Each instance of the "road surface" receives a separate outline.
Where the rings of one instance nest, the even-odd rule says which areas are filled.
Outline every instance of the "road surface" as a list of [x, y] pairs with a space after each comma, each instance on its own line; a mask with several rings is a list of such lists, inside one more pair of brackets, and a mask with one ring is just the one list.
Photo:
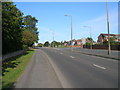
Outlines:
[[26, 69], [24, 73], [17, 82], [16, 84], [16, 88], [118, 88], [118, 61], [113, 59], [106, 59], [101, 57], [86, 55], [75, 52], [64, 50], [66, 49], [52, 48], [41, 48], [36, 50], [34, 55], [30, 63]]

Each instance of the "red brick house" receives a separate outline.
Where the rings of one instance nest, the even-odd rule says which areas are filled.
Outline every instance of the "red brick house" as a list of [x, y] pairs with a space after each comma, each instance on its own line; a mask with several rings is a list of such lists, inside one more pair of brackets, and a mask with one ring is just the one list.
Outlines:
[[82, 45], [82, 41], [83, 40], [79, 39], [77, 41], [76, 39], [77, 45]]
[[[103, 42], [105, 40], [109, 41], [108, 40], [108, 34], [100, 34], [98, 37], [98, 41], [96, 42]], [[116, 42], [120, 42], [120, 34], [110, 34], [110, 38], [113, 37], [117, 38], [115, 40]]]

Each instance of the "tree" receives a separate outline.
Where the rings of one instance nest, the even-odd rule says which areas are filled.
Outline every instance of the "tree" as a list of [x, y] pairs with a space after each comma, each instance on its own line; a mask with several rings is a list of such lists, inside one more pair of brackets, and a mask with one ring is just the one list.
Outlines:
[[36, 46], [41, 47], [43, 47], [43, 45], [44, 44], [40, 43]]
[[28, 15], [24, 17], [23, 18], [24, 26], [25, 30], [27, 30], [32, 31], [36, 33], [35, 31], [37, 31], [36, 24], [38, 21], [36, 18], [31, 16], [32, 15]]
[[62, 45], [61, 42], [54, 41], [52, 42], [51, 43], [51, 47], [57, 47], [61, 45]]
[[23, 36], [22, 40], [23, 44], [29, 46], [27, 47], [31, 47], [34, 43], [35, 42], [39, 41], [38, 40], [38, 34], [36, 26], [36, 24], [38, 21], [36, 18], [31, 16], [32, 15], [28, 15], [24, 17], [23, 16], [23, 21], [24, 25], [23, 26], [23, 30], [22, 34]]
[[48, 41], [47, 40], [44, 44], [44, 47], [49, 47], [49, 45], [50, 45]]
[[[31, 31], [24, 30], [22, 33], [22, 38], [23, 48], [28, 47], [28, 46], [32, 46], [36, 40], [36, 35]], [[24, 46], [25, 46], [26, 47], [24, 47]]]
[[2, 47], [3, 49], [2, 54], [4, 54], [16, 51], [22, 49], [22, 41], [21, 43], [22, 37], [22, 28], [21, 30], [23, 23], [22, 24], [22, 19], [23, 13], [15, 6], [13, 2], [2, 2], [2, 38], [3, 36], [2, 41], [3, 41], [2, 43]]
[[[110, 45], [119, 45], [119, 42], [114, 41], [118, 38], [114, 37], [110, 37]], [[105, 39], [103, 42], [104, 45], [108, 45], [108, 41]]]
[[93, 42], [94, 41], [91, 37], [87, 37], [87, 39]]
[[86, 45], [91, 45], [91, 43], [90, 42], [86, 42]]
[[[31, 46], [36, 42], [38, 41], [38, 32], [36, 27], [36, 23], [39, 21], [34, 17], [33, 17], [30, 15], [24, 16], [23, 18], [23, 14], [16, 6], [13, 2], [2, 2], [2, 38], [3, 36], [2, 41], [2, 50], [3, 48], [2, 54], [5, 54], [13, 52], [27, 47]], [[1, 12], [0, 15], [1, 17]]]

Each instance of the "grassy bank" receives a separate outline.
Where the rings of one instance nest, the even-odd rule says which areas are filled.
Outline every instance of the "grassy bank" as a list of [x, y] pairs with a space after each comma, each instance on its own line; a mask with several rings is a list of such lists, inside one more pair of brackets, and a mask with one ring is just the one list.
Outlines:
[[15, 58], [13, 58], [10, 60], [3, 63], [2, 68], [2, 88], [4, 89], [5, 88], [9, 88], [13, 87], [13, 86], [17, 79], [18, 79], [25, 69], [27, 65], [31, 59], [33, 55], [34, 51], [35, 50], [32, 50], [28, 51], [24, 54]]

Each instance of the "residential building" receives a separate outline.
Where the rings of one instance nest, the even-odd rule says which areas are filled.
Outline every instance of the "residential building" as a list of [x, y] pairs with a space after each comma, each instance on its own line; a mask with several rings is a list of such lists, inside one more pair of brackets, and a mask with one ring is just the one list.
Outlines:
[[[83, 39], [74, 40], [76, 39], [72, 40], [72, 46], [81, 46], [87, 42], [89, 42], [90, 44], [91, 41], [85, 38], [81, 38]], [[65, 41], [64, 44], [64, 46], [70, 46], [71, 45], [71, 41]]]
[[79, 40], [76, 40], [77, 44], [78, 45], [82, 45], [83, 44], [81, 39], [77, 39]]
[[[98, 41], [96, 42], [103, 42], [105, 40], [109, 41], [108, 40], [108, 34], [105, 34], [101, 33], [98, 37]], [[120, 42], [120, 34], [110, 34], [110, 38], [115, 37], [115, 40], [113, 41]]]

